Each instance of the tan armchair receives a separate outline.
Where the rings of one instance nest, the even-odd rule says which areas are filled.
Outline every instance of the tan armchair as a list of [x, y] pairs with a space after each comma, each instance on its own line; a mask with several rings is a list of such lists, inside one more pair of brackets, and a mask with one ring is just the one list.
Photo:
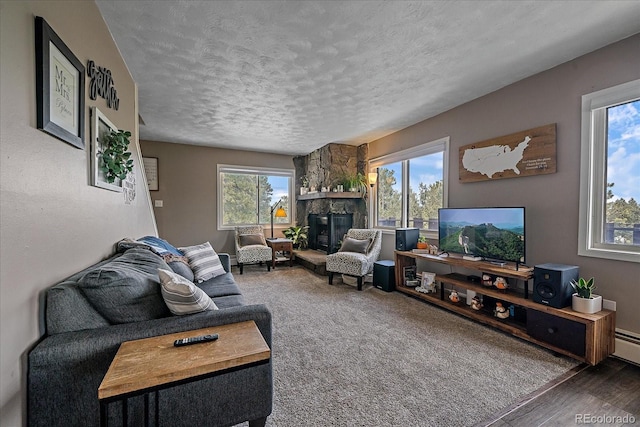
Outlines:
[[254, 226], [238, 226], [235, 230], [235, 245], [237, 262], [240, 270], [240, 274], [243, 274], [243, 270], [244, 264], [261, 263], [266, 262], [268, 271], [270, 272], [272, 256], [272, 249], [266, 243], [262, 226], [256, 225]]
[[342, 246], [338, 252], [328, 255], [326, 262], [326, 270], [329, 275], [329, 285], [333, 284], [333, 277], [334, 273], [340, 273], [357, 278], [357, 284], [358, 290], [362, 290], [362, 284], [364, 276], [372, 271], [374, 263], [378, 259], [381, 249], [382, 232], [380, 230], [366, 229], [350, 229], [345, 236]]

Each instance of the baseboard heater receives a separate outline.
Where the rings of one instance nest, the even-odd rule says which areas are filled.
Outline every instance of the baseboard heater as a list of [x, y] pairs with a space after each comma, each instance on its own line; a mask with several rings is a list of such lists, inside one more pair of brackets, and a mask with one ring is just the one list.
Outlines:
[[615, 340], [615, 351], [614, 356], [618, 357], [636, 364], [640, 365], [640, 336], [639, 334], [621, 329], [616, 329]]

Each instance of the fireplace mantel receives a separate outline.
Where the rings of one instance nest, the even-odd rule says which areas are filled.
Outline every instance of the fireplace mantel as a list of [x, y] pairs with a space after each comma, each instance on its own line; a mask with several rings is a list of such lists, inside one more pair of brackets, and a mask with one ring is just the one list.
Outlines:
[[356, 199], [363, 198], [363, 193], [357, 192], [317, 192], [315, 193], [308, 193], [304, 195], [298, 195], [297, 201], [313, 200], [322, 199]]

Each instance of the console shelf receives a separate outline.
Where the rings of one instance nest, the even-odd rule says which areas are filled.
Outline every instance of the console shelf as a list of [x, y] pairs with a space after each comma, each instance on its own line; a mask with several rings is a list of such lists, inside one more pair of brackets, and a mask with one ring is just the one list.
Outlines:
[[[526, 267], [516, 269], [515, 265], [497, 265], [487, 262], [465, 260], [458, 256], [443, 257], [406, 251], [395, 251], [396, 290], [515, 336], [586, 363], [596, 365], [614, 352], [615, 340], [615, 311], [603, 310], [594, 314], [584, 314], [573, 311], [570, 307], [559, 309], [540, 304], [529, 299], [528, 283], [533, 277], [533, 269]], [[500, 276], [524, 282], [524, 291], [513, 289], [501, 290], [468, 281], [466, 274], [455, 273], [436, 275], [437, 293], [425, 294], [403, 284], [403, 267], [417, 266], [417, 261], [434, 262]], [[517, 307], [519, 314], [518, 319], [500, 319], [494, 316], [491, 308], [486, 307], [481, 310], [473, 310], [462, 301], [458, 303], [451, 302], [445, 294], [445, 288], [472, 291], [481, 296], [486, 301], [500, 301], [504, 304]]]

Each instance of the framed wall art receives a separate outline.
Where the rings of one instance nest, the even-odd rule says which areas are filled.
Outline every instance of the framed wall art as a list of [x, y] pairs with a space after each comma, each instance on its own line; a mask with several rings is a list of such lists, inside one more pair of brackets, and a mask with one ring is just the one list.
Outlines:
[[111, 123], [105, 115], [96, 107], [92, 107], [91, 112], [91, 157], [92, 185], [101, 188], [113, 191], [122, 192], [122, 182], [117, 177], [113, 183], [108, 183], [105, 172], [100, 169], [100, 156], [104, 149], [104, 145], [105, 137], [111, 133], [111, 131], [117, 132], [117, 127]]
[[143, 160], [145, 174], [148, 185], [148, 189], [151, 191], [159, 191], [158, 162], [158, 158], [148, 157], [144, 157]]
[[37, 112], [37, 128], [78, 148], [84, 149], [84, 123], [85, 69], [82, 64], [42, 17], [35, 17], [36, 80]]

